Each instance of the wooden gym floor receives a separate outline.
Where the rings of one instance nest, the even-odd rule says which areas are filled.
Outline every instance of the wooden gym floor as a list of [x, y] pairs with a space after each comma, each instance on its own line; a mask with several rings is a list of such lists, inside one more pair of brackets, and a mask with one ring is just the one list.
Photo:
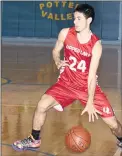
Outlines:
[[[93, 123], [89, 123], [87, 114], [81, 117], [80, 114], [83, 108], [77, 100], [74, 104], [69, 106], [62, 112], [58, 112], [53, 109], [50, 109], [47, 114], [47, 118], [44, 126], [42, 132], [42, 144], [39, 151], [33, 151], [17, 152], [12, 149], [11, 145], [15, 140], [22, 139], [27, 136], [28, 136], [31, 131], [32, 121], [33, 114], [37, 103], [45, 91], [54, 83], [55, 83], [58, 75], [58, 72], [53, 62], [51, 53], [52, 47], [40, 46], [6, 45], [2, 45], [2, 108], [2, 156], [80, 156], [122, 156], [121, 150], [117, 148], [116, 143], [116, 139], [111, 133], [108, 127], [103, 122], [100, 118]], [[122, 92], [121, 87], [121, 69], [122, 65], [120, 59], [120, 54], [119, 47], [109, 46], [105, 45], [103, 49], [103, 54], [98, 72], [99, 78], [99, 83], [105, 92], [113, 108], [118, 119], [122, 122], [122, 111], [121, 98]], [[65, 146], [64, 142], [65, 134], [71, 127], [80, 124], [87, 128], [91, 134], [92, 138], [92, 142], [90, 147], [85, 153], [79, 154], [69, 152]]]

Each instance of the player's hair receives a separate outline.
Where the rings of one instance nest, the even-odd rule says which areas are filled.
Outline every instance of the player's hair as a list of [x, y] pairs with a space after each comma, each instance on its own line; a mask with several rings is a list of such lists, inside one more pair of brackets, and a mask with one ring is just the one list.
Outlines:
[[80, 4], [75, 8], [74, 12], [78, 12], [83, 13], [87, 20], [90, 16], [92, 18], [92, 22], [91, 23], [93, 22], [95, 17], [95, 13], [94, 9], [91, 5], [87, 4]]

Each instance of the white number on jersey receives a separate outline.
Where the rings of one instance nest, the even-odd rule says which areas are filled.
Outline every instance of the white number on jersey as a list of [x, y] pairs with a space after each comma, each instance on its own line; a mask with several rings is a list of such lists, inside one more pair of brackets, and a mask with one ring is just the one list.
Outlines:
[[72, 60], [73, 61], [72, 64], [70, 64], [69, 68], [74, 71], [76, 71], [76, 68], [78, 69], [82, 71], [83, 72], [85, 72], [86, 68], [86, 62], [83, 60], [81, 60], [75, 69], [76, 62], [77, 64], [77, 59], [75, 57], [71, 56], [70, 55], [69, 60]]

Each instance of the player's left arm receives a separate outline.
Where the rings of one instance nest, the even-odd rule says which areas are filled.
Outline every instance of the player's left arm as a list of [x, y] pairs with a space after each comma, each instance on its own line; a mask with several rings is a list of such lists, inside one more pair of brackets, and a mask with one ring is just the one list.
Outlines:
[[85, 108], [82, 112], [81, 115], [82, 115], [86, 112], [88, 112], [89, 118], [89, 122], [93, 121], [94, 123], [94, 115], [98, 120], [98, 116], [97, 113], [101, 114], [102, 113], [97, 110], [96, 109], [93, 104], [95, 91], [96, 87], [96, 75], [100, 60], [102, 53], [102, 46], [100, 41], [97, 41], [92, 51], [92, 56], [90, 66], [88, 78], [88, 100]]
[[94, 97], [96, 85], [96, 75], [100, 60], [102, 53], [102, 48], [101, 41], [97, 41], [93, 48], [92, 52], [92, 56], [90, 66], [88, 78], [88, 103], [93, 104]]

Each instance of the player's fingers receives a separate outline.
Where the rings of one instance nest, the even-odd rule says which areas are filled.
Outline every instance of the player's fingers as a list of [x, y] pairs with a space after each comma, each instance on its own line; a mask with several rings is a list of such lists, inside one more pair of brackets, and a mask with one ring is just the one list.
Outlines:
[[64, 60], [64, 62], [70, 62], [68, 60]]
[[69, 64], [64, 62], [59, 65], [63, 66], [69, 66]]
[[92, 118], [91, 114], [89, 114], [89, 122], [91, 122], [91, 118]]
[[64, 63], [63, 66], [69, 66], [69, 64], [68, 63]]
[[82, 115], [87, 111], [84, 109], [81, 114]]
[[96, 118], [97, 120], [98, 118], [98, 116], [96, 112], [95, 111], [94, 115]]
[[57, 67], [59, 69], [62, 67], [60, 63]]
[[85, 113], [82, 111], [81, 114], [82, 115]]
[[102, 115], [103, 114], [99, 111], [95, 109], [95, 110], [98, 114]]
[[62, 60], [61, 63], [68, 63], [70, 61]]
[[94, 122], [94, 114], [91, 114], [92, 122]]

